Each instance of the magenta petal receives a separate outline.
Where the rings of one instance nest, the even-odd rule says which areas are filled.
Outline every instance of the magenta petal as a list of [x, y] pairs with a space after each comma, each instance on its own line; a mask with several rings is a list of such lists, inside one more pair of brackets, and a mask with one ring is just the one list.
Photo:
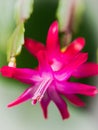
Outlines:
[[45, 50], [45, 48], [44, 44], [43, 44], [40, 42], [38, 42], [34, 40], [27, 38], [25, 40], [25, 44], [24, 44], [26, 48], [29, 52], [35, 56], [37, 55], [37, 53], [41, 50]]
[[50, 102], [50, 98], [48, 96], [46, 92], [40, 103], [41, 105], [41, 109], [42, 107], [44, 117], [47, 118], [47, 109]]
[[20, 68], [16, 68], [13, 74], [13, 78], [14, 78], [24, 83], [31, 84], [32, 84], [37, 81], [40, 81], [41, 79], [38, 72], [36, 70], [23, 68], [22, 69]]
[[74, 94], [64, 94], [65, 97], [74, 105], [80, 107], [85, 106], [85, 104], [79, 97]]
[[69, 118], [69, 113], [67, 109], [67, 105], [64, 100], [60, 97], [56, 90], [54, 86], [52, 86], [48, 89], [48, 93], [51, 100], [55, 103], [61, 114], [63, 120], [64, 119]]
[[52, 23], [49, 29], [47, 37], [46, 45], [47, 49], [50, 53], [54, 53], [54, 49], [55, 51], [55, 52], [60, 49], [58, 35], [58, 22], [56, 21]]
[[0, 69], [0, 71], [2, 75], [2, 76], [10, 78], [14, 77], [13, 76], [13, 74], [16, 68], [12, 67], [4, 66]]
[[83, 64], [76, 69], [72, 74], [74, 77], [79, 78], [83, 78], [91, 76], [95, 76], [98, 75], [98, 64], [94, 63], [86, 62], [88, 63]]
[[62, 93], [71, 94], [80, 94], [88, 96], [93, 96], [97, 94], [98, 92], [98, 91], [95, 86], [91, 86], [86, 84], [79, 83], [69, 82], [64, 81], [66, 82], [61, 82], [63, 83], [59, 82], [61, 83], [57, 83], [57, 89], [60, 93], [64, 94]]
[[48, 62], [47, 56], [45, 51], [40, 51], [37, 55], [38, 60], [39, 64], [38, 68], [39, 70], [39, 72], [43, 73], [43, 70], [47, 71], [44, 73], [51, 74], [52, 73], [51, 68]]
[[82, 50], [85, 44], [85, 42], [84, 38], [80, 37], [78, 38], [71, 43], [70, 44], [67, 48], [64, 53], [65, 53], [66, 56], [71, 57], [72, 57]]
[[16, 79], [24, 83], [31, 84], [32, 84], [36, 81], [40, 81], [41, 79], [38, 72], [36, 70], [23, 68], [15, 68], [7, 66], [3, 66], [1, 69], [1, 72], [3, 76]]
[[[75, 56], [73, 60], [70, 61], [70, 63], [68, 65], [70, 65], [69, 69], [71, 69], [71, 71], [80, 66], [80, 65], [87, 61], [88, 58], [88, 53], [79, 53], [77, 56]], [[70, 64], [71, 64], [71, 65]], [[72, 67], [71, 67], [72, 66]]]
[[74, 57], [74, 59], [69, 62], [71, 63], [66, 64], [64, 68], [63, 68], [59, 71], [55, 72], [55, 78], [58, 80], [65, 80], [66, 79], [67, 80], [71, 75], [75, 69], [76, 69], [82, 64], [87, 61], [88, 55], [87, 53], [79, 53], [78, 55]]
[[28, 100], [33, 96], [33, 91], [31, 86], [30, 88], [26, 89], [17, 99], [9, 104], [8, 103], [8, 107], [12, 107], [22, 103]]
[[44, 69], [45, 68], [46, 68], [48, 64], [49, 67], [48, 63], [45, 51], [42, 51], [38, 52], [37, 56], [39, 64], [39, 67]]

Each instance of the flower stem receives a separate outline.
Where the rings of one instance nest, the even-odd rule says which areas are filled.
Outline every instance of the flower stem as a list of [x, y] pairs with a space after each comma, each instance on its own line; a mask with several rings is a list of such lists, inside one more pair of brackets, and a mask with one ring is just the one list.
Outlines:
[[76, 0], [71, 0], [70, 5], [68, 9], [68, 13], [66, 18], [67, 20], [66, 26], [64, 28], [61, 33], [63, 34], [62, 43], [63, 43], [63, 47], [68, 45], [70, 42], [72, 38], [73, 29], [73, 25], [75, 13], [76, 4]]

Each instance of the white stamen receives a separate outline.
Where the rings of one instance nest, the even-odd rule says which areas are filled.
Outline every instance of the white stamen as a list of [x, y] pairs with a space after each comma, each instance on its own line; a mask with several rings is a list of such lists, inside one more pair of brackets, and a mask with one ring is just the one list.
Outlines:
[[51, 78], [48, 78], [43, 80], [34, 94], [34, 96], [32, 98], [33, 102], [32, 102], [34, 105], [33, 101], [34, 102], [36, 100], [40, 102], [44, 95], [44, 94], [52, 81], [52, 80], [49, 79]]

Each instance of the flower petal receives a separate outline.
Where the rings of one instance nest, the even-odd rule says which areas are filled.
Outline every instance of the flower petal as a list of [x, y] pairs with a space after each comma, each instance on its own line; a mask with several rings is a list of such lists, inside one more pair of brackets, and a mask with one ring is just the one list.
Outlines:
[[36, 70], [24, 68], [16, 68], [7, 66], [3, 66], [1, 69], [1, 72], [3, 76], [16, 79], [24, 83], [28, 84], [32, 84], [37, 81], [41, 81], [41, 77], [40, 77], [38, 72]]
[[[58, 22], [56, 21], [52, 23], [49, 29], [47, 37], [46, 44], [47, 50], [51, 53], [49, 54], [54, 53], [60, 49], [59, 41], [58, 36]], [[55, 51], [54, 52], [54, 50], [55, 50]]]
[[40, 76], [39, 75], [38, 71], [31, 69], [21, 68], [23, 69], [19, 68], [16, 68], [14, 72], [13, 77], [14, 78], [24, 83], [29, 84], [33, 84], [34, 82], [41, 81], [42, 80]]
[[95, 86], [91, 86], [86, 84], [79, 83], [69, 82], [64, 81], [66, 82], [61, 82], [63, 83], [59, 82], [57, 84], [57, 89], [60, 93], [65, 94], [65, 93], [68, 94], [80, 94], [88, 96], [93, 96], [97, 94], [98, 92], [98, 91]]
[[12, 107], [22, 103], [30, 99], [33, 95], [33, 88], [31, 87], [27, 89], [17, 98], [17, 99], [9, 104], [8, 103], [8, 107]]
[[64, 119], [69, 118], [69, 113], [67, 109], [67, 105], [64, 100], [60, 97], [55, 88], [55, 86], [52, 86], [48, 88], [48, 93], [51, 100], [55, 103], [61, 114], [63, 120]]
[[26, 48], [32, 55], [36, 56], [39, 51], [41, 50], [45, 50], [45, 48], [44, 44], [40, 43], [42, 42], [38, 42], [35, 40], [33, 40], [29, 38], [26, 38], [25, 40], [25, 44], [24, 44]]
[[41, 109], [42, 107], [44, 117], [47, 118], [47, 109], [50, 102], [50, 98], [48, 97], [47, 93], [45, 93], [43, 98], [42, 99], [40, 103], [41, 105]]
[[37, 56], [39, 64], [39, 68], [42, 69], [48, 68], [46, 67], [49, 66], [48, 63], [45, 51], [41, 51], [39, 52], [38, 52]]
[[0, 71], [2, 75], [2, 76], [10, 78], [14, 77], [13, 76], [13, 74], [16, 68], [7, 66], [3, 66], [0, 70]]
[[83, 64], [76, 69], [72, 74], [74, 77], [79, 78], [83, 78], [91, 76], [95, 76], [98, 75], [98, 64], [94, 63], [86, 62], [88, 63]]
[[62, 80], [66, 80], [70, 77], [74, 70], [80, 66], [82, 64], [87, 61], [88, 55], [87, 53], [80, 53], [76, 56], [75, 56], [73, 60], [72, 60], [67, 64], [66, 64], [64, 68], [63, 68], [59, 71], [55, 72], [55, 78], [60, 81]]
[[85, 106], [85, 104], [79, 97], [74, 94], [66, 94], [65, 92], [64, 96], [74, 105], [80, 107]]
[[64, 53], [66, 56], [71, 58], [81, 51], [83, 48], [85, 44], [85, 39], [81, 37], [78, 38], [71, 43], [67, 48]]
[[48, 78], [48, 75], [52, 76], [52, 70], [48, 62], [47, 56], [45, 51], [42, 51], [38, 52], [37, 56], [39, 64], [38, 69], [41, 76], [42, 76], [42, 74], [46, 75]]

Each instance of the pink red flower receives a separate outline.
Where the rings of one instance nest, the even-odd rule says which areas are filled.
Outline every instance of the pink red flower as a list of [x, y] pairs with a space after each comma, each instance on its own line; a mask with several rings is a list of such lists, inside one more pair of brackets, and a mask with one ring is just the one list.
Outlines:
[[88, 96], [93, 96], [98, 93], [98, 92], [95, 86], [88, 85], [83, 83], [71, 82], [70, 79], [72, 76], [76, 78], [81, 78], [90, 76], [94, 76], [98, 74], [98, 64], [87, 62], [88, 57], [88, 53], [81, 52], [85, 44], [85, 42], [84, 38], [80, 37], [75, 40], [66, 48], [62, 50], [60, 47], [59, 39], [58, 34], [58, 24], [56, 20], [50, 27], [49, 29], [47, 38], [46, 42], [46, 46], [43, 44], [34, 40], [30, 39], [25, 39], [25, 46], [31, 54], [35, 56], [37, 59], [39, 63], [37, 68], [35, 69], [22, 68], [18, 68], [6, 66], [2, 67], [0, 71], [1, 71], [2, 75], [3, 76], [16, 79], [22, 82], [30, 85], [30, 87], [25, 90], [16, 100], [8, 105], [8, 107], [11, 107], [17, 105], [30, 99], [31, 99], [33, 105], [37, 103], [37, 101], [39, 101], [41, 105], [43, 112], [45, 118], [47, 118], [47, 109], [50, 102], [53, 101], [59, 110], [63, 119], [68, 118], [69, 114], [66, 102], [65, 101], [62, 97], [61, 95], [65, 96], [66, 100], [67, 99], [73, 104], [77, 106], [83, 106], [85, 105], [83, 101], [76, 95], [80, 94]]

